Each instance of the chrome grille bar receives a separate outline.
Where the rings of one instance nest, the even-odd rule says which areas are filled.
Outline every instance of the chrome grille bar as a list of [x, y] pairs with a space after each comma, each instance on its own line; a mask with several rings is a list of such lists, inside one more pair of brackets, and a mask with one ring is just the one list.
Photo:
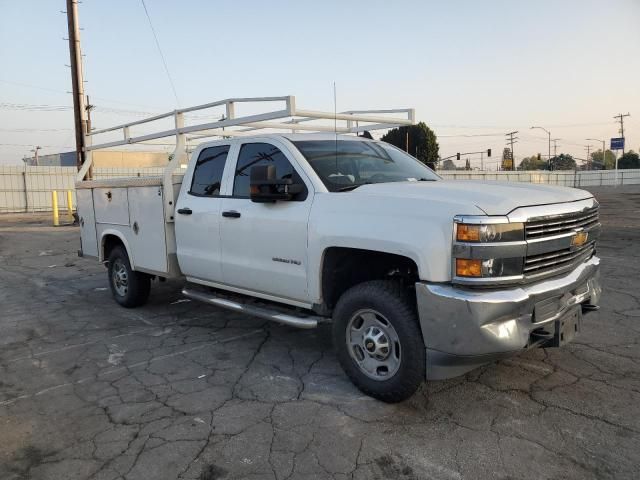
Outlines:
[[595, 242], [592, 242], [577, 250], [567, 250], [555, 252], [548, 254], [539, 255], [534, 257], [528, 257], [525, 261], [524, 272], [527, 273], [547, 267], [555, 266], [561, 264], [570, 262], [573, 260], [586, 254], [593, 253]]
[[525, 225], [525, 235], [527, 239], [539, 238], [549, 235], [555, 235], [570, 232], [578, 228], [584, 228], [589, 227], [598, 223], [599, 219], [598, 207], [582, 212], [562, 215], [546, 219], [529, 221]]

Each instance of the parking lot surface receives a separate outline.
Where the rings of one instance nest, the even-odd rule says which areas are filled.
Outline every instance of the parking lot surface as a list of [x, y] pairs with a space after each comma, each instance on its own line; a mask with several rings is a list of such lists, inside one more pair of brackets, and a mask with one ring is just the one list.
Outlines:
[[640, 476], [640, 194], [640, 188], [598, 190], [604, 231], [597, 252], [601, 256], [604, 291], [601, 311], [585, 316], [581, 336], [563, 349], [535, 349], [453, 380], [427, 383], [413, 398], [403, 404], [389, 405], [370, 399], [354, 388], [340, 369], [331, 346], [329, 325], [310, 331], [296, 330], [182, 299], [179, 282], [154, 283], [149, 304], [133, 311], [121, 308], [110, 298], [104, 266], [76, 256], [79, 244], [77, 227], [50, 227], [48, 217], [0, 215], [0, 479], [305, 479], [497, 479], [631, 479]]

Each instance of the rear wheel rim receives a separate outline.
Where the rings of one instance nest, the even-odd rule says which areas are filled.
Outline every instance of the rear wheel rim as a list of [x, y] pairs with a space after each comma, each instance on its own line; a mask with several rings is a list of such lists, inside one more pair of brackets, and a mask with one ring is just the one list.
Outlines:
[[117, 259], [113, 262], [112, 271], [112, 282], [115, 290], [118, 295], [122, 297], [126, 296], [128, 289], [128, 273], [123, 261], [121, 259]]
[[371, 309], [362, 309], [353, 314], [347, 325], [346, 338], [346, 345], [351, 358], [362, 373], [368, 377], [377, 381], [385, 381], [392, 377], [399, 369], [401, 362], [401, 351], [399, 337], [394, 327], [381, 313]]

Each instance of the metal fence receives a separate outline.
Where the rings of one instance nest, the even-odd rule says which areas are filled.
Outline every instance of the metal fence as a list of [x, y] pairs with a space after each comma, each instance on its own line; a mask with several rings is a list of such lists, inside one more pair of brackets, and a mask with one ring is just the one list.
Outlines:
[[439, 175], [446, 179], [455, 180], [482, 180], [535, 183], [565, 186], [578, 188], [583, 187], [624, 185], [640, 184], [640, 169], [624, 170], [577, 171], [500, 171], [496, 172], [480, 171], [436, 171]]
[[[75, 206], [75, 179], [77, 172], [76, 167], [14, 166], [0, 166], [0, 213], [19, 212], [41, 212], [52, 211], [52, 191], [57, 191], [59, 208], [68, 209], [66, 191], [73, 190], [73, 202]], [[97, 168], [93, 170], [94, 178], [107, 178], [141, 176], [160, 176], [165, 170], [161, 167], [147, 167], [145, 168]]]
[[[17, 212], [36, 212], [51, 211], [52, 191], [58, 191], [58, 203], [61, 209], [66, 209], [66, 190], [74, 190], [75, 178], [77, 172], [75, 167], [0, 166], [0, 213]], [[640, 184], [640, 169], [633, 170], [605, 171], [557, 171], [547, 172], [543, 171], [503, 172], [459, 171], [437, 171], [444, 179], [466, 180], [482, 180], [537, 183], [574, 187], [605, 186]], [[149, 176], [159, 176], [164, 171], [163, 167], [146, 167], [144, 168], [94, 168], [94, 178]], [[75, 193], [73, 196], [75, 205]]]

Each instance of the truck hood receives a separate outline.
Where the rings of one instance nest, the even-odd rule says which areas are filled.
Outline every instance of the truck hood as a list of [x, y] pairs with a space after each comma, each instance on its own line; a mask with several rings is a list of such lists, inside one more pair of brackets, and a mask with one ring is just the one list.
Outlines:
[[591, 198], [592, 194], [586, 191], [572, 188], [537, 184], [509, 182], [458, 180], [442, 180], [422, 182], [399, 182], [364, 185], [348, 193], [360, 196], [383, 196], [421, 200], [436, 200], [440, 202], [450, 199], [456, 203], [465, 203], [476, 206], [488, 215], [506, 215], [518, 207], [543, 205], [576, 201]]

